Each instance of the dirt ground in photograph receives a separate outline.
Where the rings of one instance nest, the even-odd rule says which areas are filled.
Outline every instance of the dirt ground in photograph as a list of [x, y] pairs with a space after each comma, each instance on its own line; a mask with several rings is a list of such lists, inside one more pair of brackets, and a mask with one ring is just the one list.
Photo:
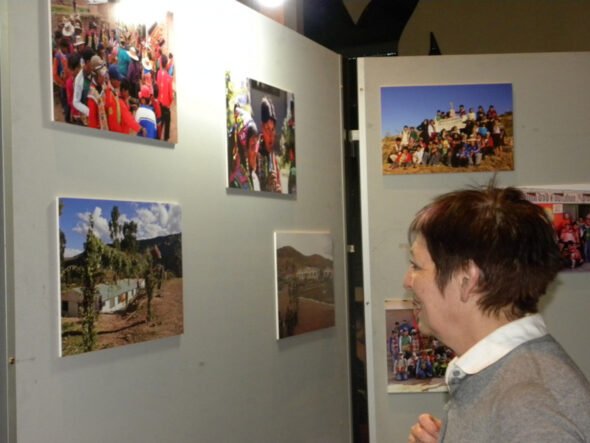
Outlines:
[[299, 320], [295, 328], [295, 335], [333, 326], [335, 322], [335, 310], [333, 304], [326, 304], [303, 298], [300, 298], [299, 303]]
[[[383, 174], [392, 175], [424, 174], [439, 173], [483, 172], [504, 171], [514, 170], [514, 165], [513, 150], [509, 147], [505, 147], [499, 155], [489, 156], [484, 159], [481, 164], [477, 166], [459, 167], [451, 167], [440, 164], [432, 166], [419, 165], [406, 167], [407, 168], [396, 167], [390, 164], [383, 164]], [[391, 147], [386, 142], [383, 146], [383, 151], [389, 150]]]
[[[298, 321], [294, 329], [294, 335], [297, 335], [325, 328], [331, 327], [335, 325], [335, 308], [334, 304], [330, 304], [319, 302], [305, 298], [300, 297], [298, 304]], [[279, 296], [279, 311], [284, 314], [287, 308], [289, 295], [285, 292]]]
[[387, 371], [388, 379], [388, 392], [393, 393], [421, 392], [434, 391], [439, 392], [447, 390], [444, 376], [442, 377], [433, 377], [424, 379], [410, 378], [407, 380], [397, 380], [396, 381], [390, 354], [387, 355], [388, 367]]
[[[152, 305], [153, 321], [146, 322], [147, 310], [147, 297], [142, 294], [136, 299], [137, 303], [136, 309], [130, 312], [113, 314], [100, 314], [96, 326], [98, 332], [96, 350], [103, 349], [177, 335], [183, 333], [183, 294], [182, 279], [170, 279], [164, 282], [159, 295], [153, 296]], [[62, 338], [63, 355], [68, 355], [80, 353], [81, 335], [74, 333], [80, 330], [80, 319], [64, 318], [62, 322], [62, 331], [68, 331], [67, 335]]]

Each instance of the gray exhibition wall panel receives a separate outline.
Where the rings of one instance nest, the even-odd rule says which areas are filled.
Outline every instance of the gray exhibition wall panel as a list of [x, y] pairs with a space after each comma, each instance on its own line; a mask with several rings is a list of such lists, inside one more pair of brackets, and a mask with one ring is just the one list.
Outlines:
[[[9, 1], [11, 127], [12, 206], [8, 214], [14, 227], [14, 267], [8, 275], [14, 286], [15, 313], [17, 442], [102, 442], [107, 439], [128, 442], [302, 442], [341, 442], [350, 440], [349, 400], [340, 103], [340, 57], [233, 1], [170, 3], [174, 11], [178, 144], [138, 143], [132, 139], [51, 122], [49, 1]], [[63, 358], [59, 357], [60, 325], [57, 196], [120, 200], [176, 202], [182, 206], [184, 329], [183, 335]], [[226, 192], [226, 139], [225, 70], [238, 70], [250, 77], [294, 94], [296, 102], [297, 196], [294, 200]], [[329, 231], [333, 237], [335, 327], [277, 341], [273, 231]]]
[[[8, 314], [12, 311], [12, 299], [8, 298], [7, 293], [6, 270], [10, 268], [7, 258], [7, 251], [10, 247], [5, 233], [10, 229], [11, 225], [6, 222], [5, 210], [6, 204], [6, 183], [10, 177], [6, 175], [5, 165], [7, 158], [5, 154], [5, 147], [9, 143], [8, 132], [3, 129], [8, 123], [6, 108], [10, 105], [7, 85], [8, 65], [1, 62], [0, 67], [0, 150], [2, 157], [0, 161], [0, 237], [2, 246], [0, 254], [0, 384], [0, 441], [9, 441], [10, 436], [9, 429], [14, 428], [14, 401], [8, 401], [14, 398], [14, 385], [13, 381], [14, 367], [9, 365], [8, 356], [14, 352], [12, 329], [12, 316]], [[9, 54], [7, 41], [8, 29], [6, 2], [0, 0], [0, 60], [6, 60]]]
[[[404, 175], [382, 175], [381, 158], [381, 107], [380, 89], [384, 86], [449, 85], [497, 83], [511, 83], [513, 88], [515, 159], [515, 171], [498, 173], [499, 185], [535, 186], [589, 183], [590, 158], [587, 151], [586, 116], [585, 108], [590, 98], [590, 92], [585, 85], [590, 66], [590, 55], [586, 53], [557, 53], [553, 54], [512, 54], [508, 55], [371, 58], [359, 60], [359, 94], [363, 215], [363, 233], [365, 292], [370, 309], [366, 309], [368, 362], [370, 426], [375, 442], [404, 441], [418, 414], [427, 411], [440, 415], [446, 399], [445, 393], [387, 394], [386, 332], [385, 328], [384, 299], [405, 297], [402, 282], [408, 263], [407, 226], [416, 212], [436, 195], [456, 188], [485, 183], [491, 178], [491, 173], [471, 173]], [[585, 373], [590, 377], [590, 362], [585, 341], [590, 332], [586, 314], [590, 308], [586, 274], [560, 274], [558, 281], [541, 305], [550, 330], [564, 346]]]

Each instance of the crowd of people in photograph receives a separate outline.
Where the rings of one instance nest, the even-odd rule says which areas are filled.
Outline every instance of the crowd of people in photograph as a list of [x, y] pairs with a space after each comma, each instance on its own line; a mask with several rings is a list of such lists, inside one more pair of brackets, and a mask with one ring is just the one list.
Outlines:
[[564, 268], [572, 269], [577, 268], [581, 266], [585, 263], [590, 263], [590, 213], [576, 220], [567, 212], [563, 214], [563, 220], [556, 228], [559, 240], [559, 244], [562, 255]]
[[169, 52], [160, 26], [156, 24], [148, 29], [144, 26], [114, 25], [97, 17], [74, 15], [53, 18], [58, 21], [53, 33], [53, 72], [54, 96], [61, 109], [61, 115], [55, 115], [55, 120], [98, 129], [156, 139], [169, 140], [171, 128], [171, 107], [175, 99], [174, 81], [175, 69], [173, 54]]
[[481, 104], [475, 112], [473, 108], [465, 109], [465, 105], [460, 105], [457, 112], [451, 104], [450, 110], [446, 112], [438, 110], [434, 119], [425, 119], [417, 126], [404, 126], [400, 134], [395, 136], [393, 144], [384, 149], [383, 160], [391, 168], [403, 168], [442, 165], [455, 168], [462, 167], [479, 166], [486, 157], [498, 156], [502, 155], [506, 133], [503, 123], [494, 106], [490, 105], [486, 112]]
[[448, 364], [454, 356], [453, 352], [434, 337], [421, 335], [420, 331], [405, 320], [401, 322], [396, 322], [387, 340], [389, 358], [391, 363], [391, 372], [395, 381], [405, 381], [411, 379], [427, 379], [444, 376]]

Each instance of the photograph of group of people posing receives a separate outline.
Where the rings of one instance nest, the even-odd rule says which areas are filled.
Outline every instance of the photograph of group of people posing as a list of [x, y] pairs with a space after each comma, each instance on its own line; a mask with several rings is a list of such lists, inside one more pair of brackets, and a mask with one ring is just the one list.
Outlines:
[[[400, 174], [513, 170], [513, 120], [510, 84], [495, 85], [475, 85], [390, 88], [382, 88], [382, 118], [383, 122], [382, 161], [384, 174]], [[490, 103], [485, 109], [483, 103]], [[457, 98], [460, 104], [456, 108]]]
[[107, 131], [176, 143], [177, 139], [175, 78], [176, 72], [174, 56], [170, 48], [173, 16], [171, 12], [164, 13], [150, 24], [136, 23], [131, 19], [122, 20], [116, 7], [121, 7], [119, 3], [90, 4], [84, 1], [52, 0], [52, 68], [54, 121], [67, 123]]
[[386, 339], [387, 353], [388, 393], [394, 393], [447, 391], [444, 381], [445, 372], [449, 362], [454, 356], [453, 351], [447, 347], [435, 337], [422, 334], [413, 316], [411, 300], [386, 300], [386, 325], [388, 334]]

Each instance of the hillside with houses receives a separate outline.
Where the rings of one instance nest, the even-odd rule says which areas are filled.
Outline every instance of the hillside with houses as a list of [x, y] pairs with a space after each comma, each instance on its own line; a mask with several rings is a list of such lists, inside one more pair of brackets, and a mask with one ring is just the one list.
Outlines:
[[277, 334], [278, 338], [283, 338], [333, 326], [335, 317], [334, 308], [333, 261], [318, 254], [305, 255], [292, 246], [284, 246], [277, 249], [277, 307], [278, 311]]

